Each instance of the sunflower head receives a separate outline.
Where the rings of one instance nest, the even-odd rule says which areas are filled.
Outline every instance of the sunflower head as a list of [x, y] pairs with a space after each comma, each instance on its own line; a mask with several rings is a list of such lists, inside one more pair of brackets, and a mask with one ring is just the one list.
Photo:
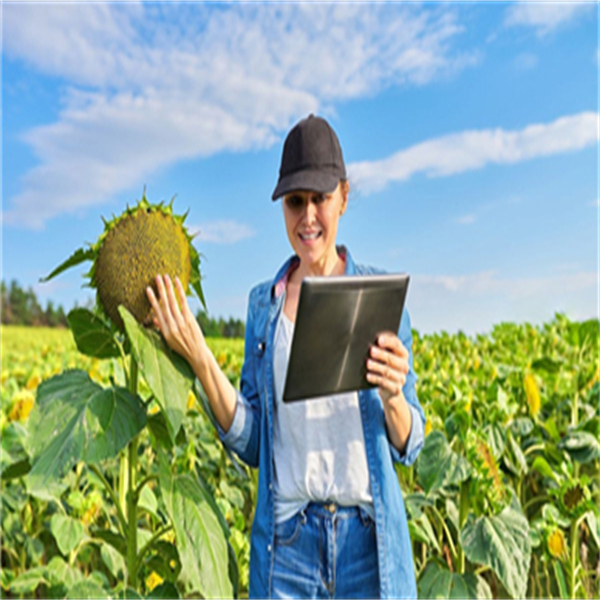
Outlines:
[[551, 494], [558, 498], [558, 505], [561, 513], [571, 519], [577, 519], [589, 510], [594, 508], [588, 484], [589, 482], [588, 478], [584, 475], [577, 480], [570, 480], [563, 482], [558, 490], [551, 490]]
[[537, 416], [541, 407], [541, 401], [539, 389], [536, 381], [534, 377], [531, 373], [526, 373], [524, 380], [524, 385], [529, 412], [529, 414], [533, 417]]
[[117, 308], [122, 304], [141, 324], [150, 325], [152, 309], [146, 295], [148, 285], [156, 290], [155, 277], [160, 274], [167, 274], [180, 279], [186, 292], [192, 287], [204, 305], [200, 283], [199, 256], [191, 242], [192, 238], [184, 225], [186, 215], [178, 216], [173, 213], [172, 204], [150, 204], [144, 196], [132, 209], [128, 207], [122, 214], [105, 223], [104, 231], [94, 245], [77, 251], [43, 281], [48, 280], [68, 268], [86, 260], [92, 260], [92, 267], [86, 276], [89, 280], [89, 286], [97, 290], [98, 304], [106, 315], [121, 331], [125, 328]]
[[547, 547], [549, 552], [552, 557], [558, 558], [562, 556], [566, 551], [566, 541], [562, 530], [558, 528], [554, 528], [549, 534], [547, 538]]

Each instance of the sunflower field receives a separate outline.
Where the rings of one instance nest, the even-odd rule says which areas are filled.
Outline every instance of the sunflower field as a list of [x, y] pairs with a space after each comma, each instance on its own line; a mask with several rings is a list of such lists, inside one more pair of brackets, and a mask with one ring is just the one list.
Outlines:
[[[170, 380], [176, 388], [181, 382], [152, 346], [158, 341], [144, 338], [123, 313], [132, 345], [92, 357], [81, 349], [104, 342], [103, 331], [83, 309], [68, 318], [72, 330], [2, 327], [1, 400], [1, 593], [6, 598], [159, 598], [229, 596], [248, 596], [249, 536], [256, 499], [256, 472], [239, 463], [220, 443], [201, 388], [194, 382], [179, 413], [160, 393]], [[559, 314], [542, 326], [506, 323], [498, 325], [487, 335], [412, 334], [418, 396], [427, 416], [425, 445], [414, 467], [396, 467], [407, 509], [420, 596], [424, 598], [597, 598], [599, 581], [599, 455], [599, 321], [574, 322]], [[238, 386], [243, 358], [243, 340], [208, 339], [209, 345], [230, 380]], [[74, 413], [58, 396], [84, 399]], [[140, 361], [140, 372], [128, 366], [127, 355], [131, 350]], [[135, 376], [137, 394], [128, 394], [127, 386]], [[148, 355], [158, 362], [153, 370]]]

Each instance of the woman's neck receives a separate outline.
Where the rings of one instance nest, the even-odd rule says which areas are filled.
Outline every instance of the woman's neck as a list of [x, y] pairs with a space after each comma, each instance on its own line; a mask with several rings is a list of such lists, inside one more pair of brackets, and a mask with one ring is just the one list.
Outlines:
[[293, 280], [299, 283], [307, 276], [320, 276], [343, 275], [345, 271], [345, 260], [334, 250], [331, 254], [324, 258], [321, 262], [317, 263], [308, 264], [301, 260], [299, 265], [292, 275]]

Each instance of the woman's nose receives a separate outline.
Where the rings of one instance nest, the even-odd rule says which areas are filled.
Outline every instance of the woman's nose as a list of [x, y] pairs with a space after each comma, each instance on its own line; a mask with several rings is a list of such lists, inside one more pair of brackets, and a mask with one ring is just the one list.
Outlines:
[[316, 219], [317, 208], [314, 202], [308, 201], [305, 206], [304, 213], [304, 220], [309, 224], [313, 223]]

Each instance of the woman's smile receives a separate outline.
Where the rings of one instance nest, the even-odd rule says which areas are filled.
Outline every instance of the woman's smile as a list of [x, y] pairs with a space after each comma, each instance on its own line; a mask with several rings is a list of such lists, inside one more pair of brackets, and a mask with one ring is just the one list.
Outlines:
[[315, 241], [322, 236], [322, 231], [311, 231], [307, 232], [303, 232], [298, 234], [302, 242], [306, 244], [311, 244]]

